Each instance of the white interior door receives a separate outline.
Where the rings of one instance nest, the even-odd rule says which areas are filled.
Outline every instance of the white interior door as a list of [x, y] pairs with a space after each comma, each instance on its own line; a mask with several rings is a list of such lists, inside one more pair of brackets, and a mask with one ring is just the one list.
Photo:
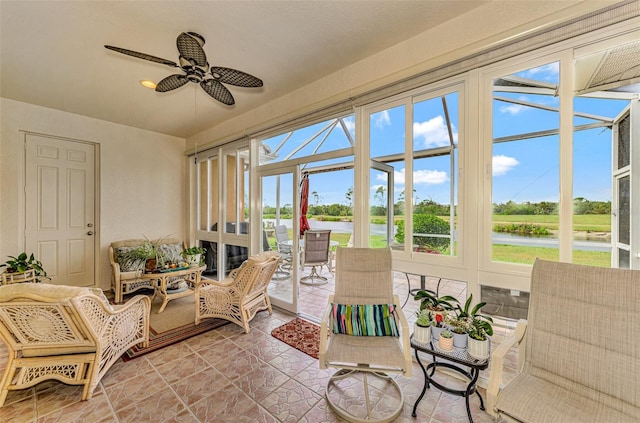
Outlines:
[[52, 283], [79, 286], [95, 286], [95, 146], [91, 144], [60, 139], [37, 135], [27, 134], [26, 139], [26, 188], [25, 245], [27, 253], [33, 252], [42, 263]]

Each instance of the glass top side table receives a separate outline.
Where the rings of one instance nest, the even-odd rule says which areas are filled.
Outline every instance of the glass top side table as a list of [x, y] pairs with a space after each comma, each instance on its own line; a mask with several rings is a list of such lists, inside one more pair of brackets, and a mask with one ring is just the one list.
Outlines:
[[[469, 355], [466, 349], [455, 348], [451, 351], [445, 351], [438, 348], [438, 343], [435, 341], [425, 344], [414, 341], [413, 336], [411, 336], [411, 346], [415, 351], [416, 359], [424, 374], [424, 385], [421, 393], [414, 405], [412, 413], [413, 418], [417, 416], [416, 411], [419, 404], [431, 384], [442, 391], [464, 397], [469, 422], [473, 423], [469, 402], [469, 398], [473, 393], [477, 394], [480, 400], [480, 409], [485, 410], [483, 399], [477, 390], [476, 386], [480, 371], [488, 368], [489, 362], [489, 358], [481, 360], [473, 357]], [[434, 374], [437, 367], [442, 367], [447, 368], [463, 375], [469, 381], [465, 390], [457, 390], [449, 388], [439, 383], [433, 379]], [[433, 361], [426, 366], [421, 362], [419, 355], [419, 351], [433, 356]], [[437, 361], [438, 358], [447, 361]]]

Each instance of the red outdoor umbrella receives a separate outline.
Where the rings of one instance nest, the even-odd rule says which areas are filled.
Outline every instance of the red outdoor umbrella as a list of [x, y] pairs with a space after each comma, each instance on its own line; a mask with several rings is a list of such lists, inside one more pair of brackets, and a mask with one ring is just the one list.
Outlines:
[[305, 232], [311, 228], [307, 219], [308, 205], [309, 185], [308, 174], [304, 174], [301, 184], [300, 201], [300, 237], [302, 238]]

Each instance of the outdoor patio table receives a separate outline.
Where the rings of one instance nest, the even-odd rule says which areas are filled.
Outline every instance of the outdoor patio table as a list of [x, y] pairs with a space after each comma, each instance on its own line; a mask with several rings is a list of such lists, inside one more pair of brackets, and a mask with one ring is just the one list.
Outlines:
[[[469, 422], [473, 423], [469, 402], [469, 397], [475, 392], [478, 396], [480, 400], [480, 409], [485, 410], [483, 399], [477, 389], [476, 385], [480, 371], [488, 368], [489, 362], [489, 358], [482, 360], [476, 359], [470, 356], [466, 349], [455, 348], [451, 351], [440, 350], [437, 342], [433, 341], [427, 344], [420, 343], [413, 340], [413, 334], [411, 337], [411, 346], [415, 351], [415, 356], [424, 374], [424, 385], [421, 393], [413, 406], [412, 416], [417, 417], [416, 413], [417, 407], [431, 384], [442, 391], [465, 398], [466, 408], [468, 416]], [[459, 373], [469, 380], [465, 390], [457, 390], [449, 388], [439, 383], [432, 378], [437, 367], [444, 367]], [[425, 367], [419, 356], [419, 352], [423, 352], [432, 356], [433, 361]], [[444, 361], [437, 361], [438, 357]], [[465, 367], [469, 369], [468, 372]]]
[[[402, 307], [406, 305], [411, 295], [415, 295], [419, 290], [425, 290], [433, 294], [437, 297], [439, 296], [439, 289], [442, 278], [438, 278], [437, 286], [435, 292], [431, 290], [426, 290], [426, 277], [427, 275], [410, 272], [404, 272], [407, 280], [408, 286], [408, 291], [406, 299]], [[411, 289], [411, 285], [409, 275], [415, 275], [420, 277], [420, 289]]]

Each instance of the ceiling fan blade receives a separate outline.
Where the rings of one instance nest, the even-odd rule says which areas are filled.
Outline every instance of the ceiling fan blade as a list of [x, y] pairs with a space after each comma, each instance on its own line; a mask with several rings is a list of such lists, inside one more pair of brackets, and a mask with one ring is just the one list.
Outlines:
[[242, 87], [262, 87], [264, 82], [260, 79], [247, 73], [233, 69], [224, 67], [211, 67], [210, 71], [213, 77], [220, 82]]
[[143, 53], [138, 52], [121, 48], [108, 45], [103, 46], [110, 50], [123, 54], [150, 61], [162, 64], [173, 67], [179, 67], [176, 63], [172, 61]]
[[190, 59], [194, 61], [196, 65], [203, 67], [208, 66], [207, 62], [206, 55], [202, 47], [204, 43], [204, 38], [198, 34], [192, 32], [186, 33], [182, 32], [177, 38], [177, 47], [180, 55], [187, 59]]
[[218, 81], [213, 79], [208, 79], [200, 82], [200, 86], [202, 87], [205, 92], [218, 101], [223, 103], [227, 105], [231, 105], [235, 104], [235, 100], [229, 90]]
[[173, 90], [178, 88], [186, 84], [190, 80], [184, 75], [179, 74], [175, 74], [167, 77], [161, 80], [157, 85], [155, 89], [156, 92], [165, 92]]

